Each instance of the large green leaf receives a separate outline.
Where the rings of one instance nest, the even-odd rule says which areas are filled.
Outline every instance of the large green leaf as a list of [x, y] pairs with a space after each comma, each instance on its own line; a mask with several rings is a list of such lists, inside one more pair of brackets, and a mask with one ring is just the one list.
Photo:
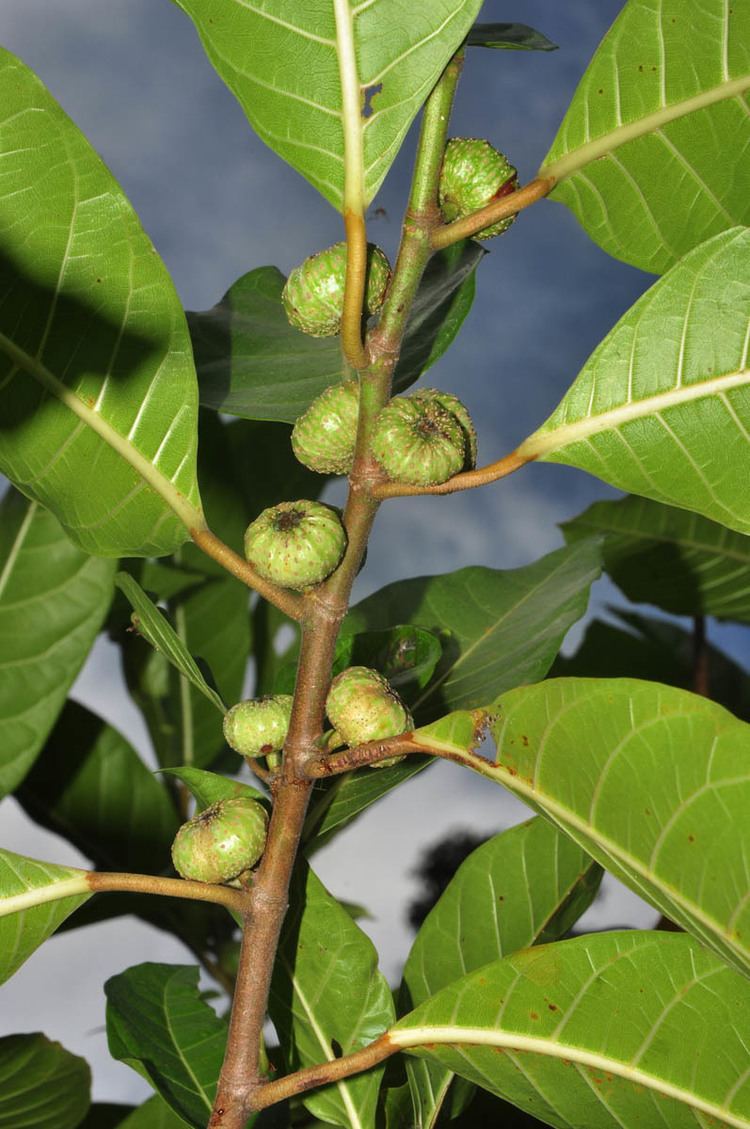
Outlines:
[[[208, 408], [248, 419], [292, 423], [326, 387], [350, 376], [337, 338], [313, 338], [290, 325], [280, 299], [286, 277], [274, 267], [261, 267], [242, 276], [212, 309], [188, 315], [199, 380], [201, 403]], [[474, 272], [484, 253], [480, 245], [467, 240], [433, 256], [425, 272], [412, 309], [394, 379], [397, 392], [406, 389], [448, 349], [473, 303], [475, 287]]]
[[400, 1022], [390, 1036], [397, 1045], [415, 1052], [506, 1098], [548, 1124], [559, 1127], [584, 1126], [588, 1129], [641, 1129], [657, 1125], [666, 1129], [686, 1129], [690, 1126], [729, 1125], [739, 1129], [750, 1127], [750, 1088], [748, 1084], [748, 1016], [750, 1012], [750, 983], [685, 935], [627, 932], [595, 935], [526, 950], [485, 967], [453, 983]]
[[739, 968], [750, 972], [750, 910], [746, 866], [750, 846], [750, 727], [705, 698], [666, 686], [629, 679], [562, 679], [512, 691], [498, 699], [500, 717], [494, 727], [498, 764], [486, 771], [527, 802], [546, 814], [616, 876]]
[[194, 1129], [204, 1129], [211, 1112], [226, 1041], [226, 1024], [201, 997], [198, 985], [199, 971], [197, 967], [145, 963], [133, 967], [106, 981], [108, 1042], [112, 1057], [126, 1062], [147, 1078], [167, 1104]]
[[145, 766], [127, 740], [115, 729], [80, 705], [71, 701], [66, 706], [41, 755], [19, 791], [18, 798], [25, 810], [41, 825], [66, 837], [100, 868], [105, 870], [159, 872], [169, 865], [169, 850], [180, 821], [164, 787]]
[[[500, 833], [479, 847], [466, 859], [420, 928], [403, 970], [404, 1004], [415, 1008], [451, 982], [480, 967], [515, 951], [561, 938], [594, 899], [602, 872], [597, 864], [568, 837], [540, 817]], [[415, 1122], [425, 1128], [434, 1124], [453, 1074], [431, 1062], [407, 1063], [415, 1109]]]
[[294, 0], [259, 0], [251, 5], [243, 0], [175, 0], [194, 21], [211, 63], [239, 100], [253, 127], [265, 142], [315, 186], [337, 209], [358, 208], [373, 198], [394, 159], [411, 122], [448, 61], [467, 34], [482, 0], [434, 0], [428, 5], [414, 5], [404, 0], [310, 0], [302, 6]]
[[519, 449], [520, 455], [580, 467], [623, 489], [702, 514], [744, 534], [750, 532], [750, 493], [746, 487], [750, 470], [750, 384], [748, 319], [750, 314], [750, 228], [723, 233], [696, 248], [636, 302], [594, 352], [554, 413]]
[[424, 717], [434, 717], [448, 709], [479, 708], [508, 688], [544, 677], [569, 627], [585, 613], [590, 586], [600, 572], [600, 542], [595, 538], [554, 552], [531, 565], [510, 571], [498, 571], [482, 567], [468, 567], [449, 574], [400, 581], [385, 587], [354, 607], [345, 621], [346, 631], [380, 628], [389, 624], [412, 623], [443, 634], [446, 639], [443, 656], [435, 676], [414, 704]]
[[[629, 677], [664, 683], [684, 689], [692, 689], [695, 683], [695, 642], [693, 633], [661, 618], [644, 616], [618, 609], [616, 613], [621, 625], [595, 620], [591, 622], [577, 651], [568, 657], [558, 656], [551, 672], [553, 676], [618, 678]], [[702, 647], [703, 675], [707, 680], [708, 696], [742, 720], [750, 723], [750, 674], [720, 650], [705, 642]]]
[[[119, 1129], [125, 1123], [129, 1113], [133, 1112], [133, 1107], [117, 1103], [94, 1102], [90, 1107], [87, 1115], [77, 1129]], [[181, 1123], [177, 1120], [178, 1129]]]
[[[331, 1060], [367, 1045], [386, 1030], [394, 1016], [392, 997], [387, 982], [378, 970], [376, 949], [345, 909], [330, 895], [310, 869], [301, 866], [294, 884], [275, 967], [269, 1008], [290, 1070]], [[378, 1068], [316, 1091], [304, 1100], [308, 1109], [322, 1120], [354, 1129], [374, 1129], [376, 1106], [383, 1068]]]
[[750, 222], [750, 196], [746, 188], [750, 174], [750, 10], [746, 4], [714, 0], [629, 0], [595, 55], [580, 84], [540, 172], [560, 180], [551, 197], [568, 205], [592, 238], [609, 253], [643, 269], [660, 273], [704, 239], [737, 224]]
[[185, 318], [169, 276], [119, 187], [86, 140], [31, 71], [4, 50], [0, 55], [0, 145], [4, 154], [0, 209], [0, 244], [4, 258], [0, 288], [0, 469], [27, 495], [50, 507], [80, 547], [99, 555], [159, 556], [175, 549], [202, 520], [195, 470], [197, 387]]
[[[599, 575], [599, 545], [596, 539], [554, 552], [531, 565], [505, 572], [474, 566], [451, 573], [396, 582], [371, 595], [352, 609], [344, 624], [345, 633], [411, 622], [444, 635], [443, 656], [435, 677], [412, 703], [419, 723], [444, 712], [446, 708], [479, 707], [508, 687], [544, 678], [569, 627], [585, 612], [590, 585]], [[429, 764], [429, 760], [411, 757], [393, 767], [355, 772], [315, 786], [306, 826], [307, 835], [325, 836], [347, 824], [378, 799]]]
[[90, 1105], [91, 1072], [86, 1061], [64, 1049], [59, 1043], [48, 1040], [43, 1034], [13, 1034], [0, 1039], [0, 1129], [77, 1129]]
[[630, 495], [622, 500], [596, 503], [578, 517], [561, 525], [569, 544], [581, 537], [604, 534], [603, 553], [606, 571], [631, 601], [652, 603], [676, 615], [705, 615], [750, 622], [750, 537], [735, 533], [698, 515]]
[[114, 563], [88, 557], [68, 540], [56, 519], [36, 503], [30, 502], [10, 490], [0, 502], [0, 661], [3, 670], [0, 680], [0, 718], [4, 735], [0, 751], [0, 796], [12, 791], [24, 777], [43, 744], [102, 623], [112, 597]]
[[48, 938], [68, 915], [85, 902], [90, 895], [84, 871], [35, 860], [0, 849], [0, 984], [8, 979], [43, 941]]
[[181, 1129], [187, 1123], [174, 1112], [169, 1105], [156, 1095], [131, 1113], [118, 1127], [118, 1129]]

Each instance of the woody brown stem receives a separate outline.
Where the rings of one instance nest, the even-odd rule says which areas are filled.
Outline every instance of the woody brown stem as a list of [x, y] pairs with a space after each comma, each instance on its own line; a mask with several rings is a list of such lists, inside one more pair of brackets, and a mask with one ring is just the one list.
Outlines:
[[500, 197], [482, 208], [450, 224], [441, 225], [432, 233], [432, 246], [435, 250], [446, 247], [459, 241], [477, 235], [486, 228], [499, 221], [513, 216], [549, 194], [556, 182], [553, 177], [538, 177], [516, 191]]
[[192, 539], [199, 548], [248, 587], [255, 590], [268, 601], [291, 618], [297, 620], [301, 619], [303, 604], [302, 597], [278, 586], [260, 576], [252, 566], [222, 541], [211, 530], [202, 528], [189, 530]]
[[373, 487], [373, 495], [380, 500], [387, 498], [406, 496], [445, 495], [482, 486], [498, 480], [513, 473], [534, 460], [534, 456], [521, 456], [515, 451], [495, 462], [484, 467], [458, 474], [440, 484], [424, 487], [395, 482], [381, 482]]

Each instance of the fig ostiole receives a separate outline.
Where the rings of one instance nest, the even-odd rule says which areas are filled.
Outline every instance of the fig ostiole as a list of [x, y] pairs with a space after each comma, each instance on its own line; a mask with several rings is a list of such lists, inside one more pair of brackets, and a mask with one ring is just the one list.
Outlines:
[[[444, 154], [439, 183], [439, 201], [443, 218], [449, 223], [462, 218], [484, 207], [493, 201], [515, 190], [518, 184], [517, 171], [504, 154], [497, 150], [487, 140], [475, 138], [452, 138], [447, 143]], [[477, 233], [475, 239], [487, 239], [505, 232], [513, 223], [515, 215], [500, 220]]]
[[[345, 242], [340, 242], [309, 257], [292, 270], [282, 291], [282, 301], [289, 322], [306, 334], [318, 337], [334, 336], [339, 332], [343, 309], [346, 274], [347, 247]], [[384, 253], [373, 244], [368, 244], [367, 275], [365, 290], [366, 314], [371, 315], [379, 311], [384, 301], [391, 274], [389, 263]]]
[[214, 884], [229, 883], [255, 866], [262, 856], [266, 840], [268, 817], [264, 807], [252, 798], [238, 797], [213, 803], [180, 827], [172, 845], [172, 861], [177, 872], [185, 879]]
[[371, 452], [390, 479], [415, 486], [429, 486], [443, 483], [464, 469], [467, 462], [467, 440], [462, 426], [454, 413], [446, 408], [435, 398], [427, 398], [417, 395], [393, 398], [380, 412], [375, 422], [371, 437]]
[[302, 500], [295, 502], [284, 502], [265, 510], [247, 528], [244, 539], [245, 557], [262, 577], [282, 587], [301, 591], [320, 583], [336, 570], [346, 550], [347, 538], [338, 511], [331, 507], [315, 501]]

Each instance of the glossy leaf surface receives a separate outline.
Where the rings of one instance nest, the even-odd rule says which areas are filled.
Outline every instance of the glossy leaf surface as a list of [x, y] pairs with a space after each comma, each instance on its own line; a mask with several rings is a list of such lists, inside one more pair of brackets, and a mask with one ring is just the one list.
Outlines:
[[747, 1050], [750, 983], [686, 935], [630, 932], [594, 935], [520, 952], [456, 981], [399, 1023], [391, 1038], [403, 1047], [413, 1040], [430, 1045], [417, 1053], [504, 1097], [552, 1126], [586, 1125], [586, 1129], [637, 1129], [658, 1124], [666, 1129], [685, 1129], [692, 1125], [730, 1125], [742, 1129], [750, 1125], [750, 1090], [747, 1079]]
[[720, 618], [750, 622], [750, 536], [738, 534], [701, 516], [631, 495], [623, 500], [596, 503], [578, 517], [562, 525], [563, 532], [569, 544], [581, 537], [604, 534], [603, 553], [606, 571], [630, 600], [654, 604], [666, 611], [679, 615], [712, 615]]
[[0, 719], [4, 736], [0, 748], [0, 797], [10, 792], [19, 784], [38, 754], [93, 643], [112, 599], [114, 563], [89, 557], [71, 543], [52, 514], [10, 490], [0, 502], [0, 660], [3, 666], [0, 681]]
[[[389, 986], [377, 967], [377, 954], [370, 940], [309, 869], [304, 867], [293, 888], [272, 983], [270, 1012], [290, 1069], [328, 1061], [367, 1045], [386, 1030], [395, 1015]], [[383, 1067], [377, 1068], [318, 1090], [304, 1099], [309, 1111], [332, 1124], [374, 1129], [377, 1098]]]
[[197, 967], [145, 963], [133, 967], [106, 982], [107, 1010], [107, 1029], [110, 1052], [114, 1058], [127, 1062], [147, 1078], [167, 1104], [194, 1129], [204, 1129], [210, 1115], [226, 1041], [226, 1025], [201, 997], [198, 986], [199, 971]]
[[219, 774], [188, 766], [182, 766], [161, 770], [166, 774], [176, 777], [183, 782], [197, 801], [197, 811], [221, 800], [242, 797], [264, 801], [268, 798], [254, 787]]
[[[292, 0], [262, 0], [252, 5], [235, 0], [175, 0], [196, 25], [210, 61], [238, 99], [256, 132], [267, 144], [315, 186], [337, 209], [344, 211], [345, 164], [351, 181], [359, 182], [365, 204], [373, 198], [396, 155], [406, 131], [449, 60], [466, 35], [482, 0], [438, 0], [417, 7], [402, 0], [356, 3], [351, 0], [309, 0], [303, 7]], [[347, 204], [357, 207], [356, 197]]]
[[494, 727], [497, 752], [496, 778], [528, 803], [541, 810], [621, 880], [739, 968], [750, 972], [750, 908], [745, 861], [750, 853], [750, 727], [703, 697], [657, 684], [628, 679], [557, 679], [509, 692], [499, 700], [500, 717]]
[[551, 51], [557, 49], [557, 45], [540, 32], [527, 25], [518, 23], [477, 23], [472, 27], [467, 40], [468, 45], [494, 49], [530, 50]]
[[18, 798], [27, 813], [43, 826], [67, 838], [100, 869], [157, 873], [169, 866], [169, 850], [180, 821], [165, 789], [146, 767], [125, 737], [114, 728], [79, 704], [69, 701], [35, 765], [22, 786]]
[[[522, 949], [561, 938], [593, 901], [601, 875], [600, 867], [569, 838], [544, 819], [537, 818], [503, 832], [481, 845], [464, 861], [419, 930], [404, 968], [402, 991], [405, 1006], [416, 1007], [450, 983], [484, 965]], [[419, 1124], [425, 1127], [434, 1124], [453, 1074], [434, 1062], [407, 1063]]]
[[521, 455], [579, 467], [624, 490], [699, 513], [741, 533], [750, 533], [750, 495], [747, 485], [750, 462], [750, 383], [748, 319], [750, 314], [750, 229], [737, 229], [718, 236], [695, 249], [635, 303], [594, 352], [552, 416], [518, 448]]
[[0, 850], [0, 984], [8, 979], [43, 941], [47, 939], [63, 921], [90, 896], [83, 871], [27, 858], [6, 850]]
[[90, 1104], [91, 1071], [86, 1061], [64, 1049], [59, 1043], [48, 1040], [43, 1034], [8, 1035], [0, 1039], [0, 1129], [77, 1129]]
[[33, 73], [5, 50], [0, 55], [0, 144], [5, 155], [0, 203], [0, 240], [3, 250], [0, 327], [0, 468], [24, 493], [49, 507], [80, 547], [102, 556], [156, 556], [171, 552], [188, 537], [186, 526], [200, 526], [202, 519], [195, 469], [197, 430], [197, 387], [185, 317], [169, 276], [118, 185], [84, 138]]
[[750, 221], [750, 198], [746, 190], [750, 168], [750, 11], [745, 4], [730, 4], [720, 0], [629, 0], [595, 55], [583, 77], [540, 173], [561, 178], [552, 195], [570, 208], [592, 238], [609, 253], [647, 271], [661, 273], [699, 243], [728, 228]]

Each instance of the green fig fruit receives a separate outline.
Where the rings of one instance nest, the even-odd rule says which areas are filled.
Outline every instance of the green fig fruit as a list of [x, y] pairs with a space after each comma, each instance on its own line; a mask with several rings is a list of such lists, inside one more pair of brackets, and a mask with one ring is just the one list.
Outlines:
[[301, 500], [296, 502], [285, 502], [265, 510], [247, 528], [244, 539], [245, 555], [249, 563], [266, 579], [283, 587], [300, 591], [322, 582], [337, 568], [345, 552], [347, 539], [339, 514], [334, 508], [314, 501]]
[[476, 466], [477, 454], [477, 439], [475, 427], [467, 408], [456, 396], [444, 391], [433, 389], [420, 389], [413, 394], [415, 399], [436, 402], [443, 408], [454, 416], [463, 431], [465, 443], [465, 457], [464, 470], [472, 469]]
[[[493, 201], [515, 190], [517, 186], [517, 171], [504, 155], [485, 140], [473, 138], [452, 138], [447, 143], [444, 155], [439, 184], [439, 202], [445, 222], [452, 222], [480, 209]], [[474, 238], [487, 239], [505, 232], [513, 222], [516, 216], [510, 216], [480, 231]]]
[[415, 395], [395, 398], [388, 403], [376, 419], [371, 438], [371, 451], [377, 461], [392, 480], [416, 486], [428, 486], [443, 483], [463, 469], [467, 460], [467, 445], [462, 426], [454, 414], [442, 406], [437, 400]]
[[[343, 308], [346, 273], [347, 248], [345, 242], [340, 242], [309, 257], [292, 270], [282, 291], [282, 300], [289, 322], [303, 332], [316, 337], [335, 336], [339, 331]], [[368, 270], [366, 284], [366, 307], [368, 315], [376, 313], [382, 306], [391, 276], [389, 263], [384, 253], [373, 244], [368, 244]]]
[[356, 443], [359, 408], [359, 385], [357, 381], [349, 380], [329, 387], [315, 399], [296, 421], [291, 438], [294, 454], [301, 463], [310, 469], [321, 473], [348, 474], [352, 466]]
[[291, 695], [280, 694], [261, 698], [242, 701], [232, 706], [224, 716], [223, 729], [226, 742], [234, 750], [243, 756], [258, 757], [281, 751], [285, 742], [290, 719], [293, 700]]
[[230, 882], [259, 861], [265, 847], [268, 817], [264, 808], [256, 800], [239, 797], [220, 801], [211, 805], [180, 827], [172, 845], [172, 861], [177, 872], [185, 879], [216, 884]]
[[[413, 728], [413, 721], [407, 708], [385, 678], [376, 671], [366, 667], [356, 666], [345, 670], [333, 679], [326, 702], [326, 713], [339, 736], [350, 747], [366, 742], [394, 737]], [[403, 757], [394, 757], [372, 765], [372, 767], [386, 767], [397, 762]]]

